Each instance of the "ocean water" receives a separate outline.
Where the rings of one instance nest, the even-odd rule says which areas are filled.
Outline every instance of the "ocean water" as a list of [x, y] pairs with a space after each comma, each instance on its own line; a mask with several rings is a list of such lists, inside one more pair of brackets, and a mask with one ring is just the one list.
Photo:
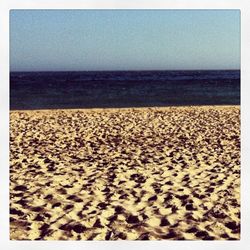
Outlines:
[[77, 108], [140, 107], [153, 107], [193, 105], [240, 105], [240, 70], [215, 70], [211, 71], [134, 71], [76, 72], [10, 72], [10, 110], [36, 109]]

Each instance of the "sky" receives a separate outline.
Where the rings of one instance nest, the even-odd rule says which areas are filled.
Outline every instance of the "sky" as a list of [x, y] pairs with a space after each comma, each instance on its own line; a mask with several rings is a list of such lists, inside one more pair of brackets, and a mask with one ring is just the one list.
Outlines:
[[84, 71], [107, 70], [174, 70], [185, 69], [189, 70], [196, 69], [240, 69], [240, 10], [234, 10], [10, 10], [10, 71], [51, 71], [80, 70]]

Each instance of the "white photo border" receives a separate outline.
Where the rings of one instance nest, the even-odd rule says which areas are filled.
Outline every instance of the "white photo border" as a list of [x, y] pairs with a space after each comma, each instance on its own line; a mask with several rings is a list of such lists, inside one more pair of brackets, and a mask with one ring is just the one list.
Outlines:
[[[37, 249], [35, 250], [59, 249], [64, 250], [92, 249], [108, 249], [112, 250], [118, 248], [122, 250], [142, 248], [146, 250], [151, 249], [168, 249], [175, 250], [202, 249], [231, 250], [242, 249], [240, 250], [250, 249], [250, 213], [249, 209], [250, 203], [250, 167], [248, 163], [250, 162], [250, 150], [249, 139], [250, 123], [249, 100], [248, 96], [250, 93], [250, 35], [249, 31], [250, 19], [250, 0], [171, 0], [130, 0], [1, 0], [0, 5], [0, 85], [0, 156], [1, 163], [0, 186], [0, 243], [1, 249], [8, 250]], [[112, 242], [104, 241], [9, 241], [9, 11], [12, 9], [237, 9], [241, 11], [241, 240], [237, 241], [114, 241]]]

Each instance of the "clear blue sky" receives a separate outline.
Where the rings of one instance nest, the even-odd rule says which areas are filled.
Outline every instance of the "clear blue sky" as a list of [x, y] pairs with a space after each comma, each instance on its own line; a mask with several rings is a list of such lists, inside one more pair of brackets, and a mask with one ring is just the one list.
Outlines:
[[11, 71], [78, 70], [144, 70], [151, 69], [155, 70], [182, 69], [240, 69], [240, 10], [234, 10], [11, 10], [10, 15], [10, 67]]

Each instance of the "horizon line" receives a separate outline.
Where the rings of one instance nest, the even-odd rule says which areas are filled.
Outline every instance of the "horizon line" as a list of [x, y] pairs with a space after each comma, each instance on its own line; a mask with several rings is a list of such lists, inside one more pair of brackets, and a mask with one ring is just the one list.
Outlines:
[[158, 69], [147, 69], [139, 70], [141, 69], [135, 70], [10, 70], [9, 73], [27, 72], [129, 72], [148, 71], [239, 71], [242, 69], [238, 68], [240, 69]]

